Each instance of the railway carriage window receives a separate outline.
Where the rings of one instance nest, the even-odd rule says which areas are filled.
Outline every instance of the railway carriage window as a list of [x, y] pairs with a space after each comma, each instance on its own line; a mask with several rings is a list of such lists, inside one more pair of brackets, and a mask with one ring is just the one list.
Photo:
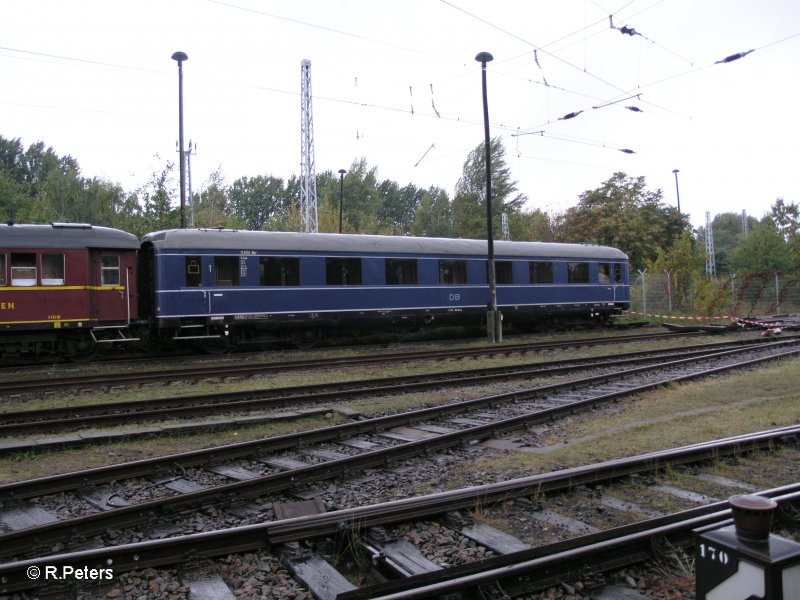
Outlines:
[[6, 254], [0, 254], [0, 286], [7, 286], [6, 275]]
[[200, 256], [185, 256], [185, 268], [186, 282], [185, 280], [186, 287], [200, 287], [202, 279], [201, 270], [202, 261]]
[[108, 255], [104, 256], [101, 256], [101, 285], [106, 286], [115, 286], [120, 285], [120, 257], [117, 255]]
[[[509, 284], [513, 284], [512, 267], [512, 263], [509, 261], [495, 261], [495, 281], [497, 285]], [[487, 281], [488, 279], [488, 261], [487, 263]]]
[[299, 258], [275, 258], [269, 257], [260, 259], [260, 284], [263, 286], [300, 286], [300, 273]]
[[42, 285], [63, 285], [65, 280], [64, 273], [64, 254], [42, 254], [41, 260], [42, 274]]
[[617, 263], [618, 264], [614, 264], [614, 282], [617, 283], [621, 283], [622, 281], [622, 265]]
[[240, 260], [239, 256], [216, 256], [214, 259], [215, 285], [222, 286], [239, 286], [240, 264]]
[[588, 263], [568, 263], [568, 283], [589, 283], [589, 267]]
[[329, 285], [360, 285], [362, 281], [361, 259], [357, 258], [326, 258], [326, 283]]
[[119, 285], [119, 256], [100, 256], [100, 285]]
[[529, 275], [531, 284], [549, 284], [553, 283], [553, 264], [550, 262], [539, 262], [533, 261], [529, 263]]
[[439, 284], [467, 284], [467, 274], [466, 261], [462, 260], [439, 260]]
[[609, 283], [611, 282], [611, 265], [604, 263], [600, 263], [602, 264], [598, 264], [598, 281], [600, 284]]
[[418, 282], [417, 267], [417, 261], [412, 259], [386, 259], [385, 263], [386, 285], [416, 285]]
[[35, 286], [37, 282], [36, 255], [32, 253], [11, 253], [11, 282], [12, 286]]

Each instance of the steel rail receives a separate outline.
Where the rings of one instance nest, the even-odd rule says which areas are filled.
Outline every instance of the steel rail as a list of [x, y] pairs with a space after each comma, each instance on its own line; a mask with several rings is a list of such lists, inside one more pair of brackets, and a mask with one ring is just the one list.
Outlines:
[[[196, 559], [252, 550], [288, 542], [333, 535], [345, 529], [359, 531], [368, 527], [432, 517], [456, 510], [530, 494], [569, 489], [575, 486], [617, 479], [643, 470], [653, 472], [668, 466], [716, 459], [723, 455], [772, 446], [776, 441], [800, 436], [800, 426], [743, 435], [591, 465], [490, 484], [374, 505], [178, 537], [47, 556], [0, 564], [0, 594], [33, 587], [37, 583], [27, 578], [27, 569], [44, 565], [98, 568], [114, 568], [115, 574], [129, 570], [174, 564]], [[565, 552], [608, 551], [621, 544], [620, 534], [642, 541], [666, 533], [669, 529], [684, 530], [727, 519], [729, 515], [722, 502], [655, 519], [497, 558], [510, 563], [499, 567], [516, 575], [522, 561], [541, 560], [565, 560], [570, 557]], [[762, 493], [783, 503], [788, 501], [797, 502], [800, 483]], [[435, 585], [474, 585], [473, 581], [455, 580]], [[466, 565], [447, 570], [450, 575], [465, 576], [460, 570], [470, 566]], [[410, 597], [386, 595], [384, 599]], [[479, 563], [485, 569], [488, 560]], [[417, 593], [428, 593], [432, 591], [423, 589]], [[497, 578], [498, 572], [487, 576]]]
[[[0, 503], [13, 502], [36, 496], [67, 491], [88, 485], [148, 475], [174, 467], [185, 468], [239, 458], [259, 453], [274, 452], [388, 429], [436, 418], [443, 418], [507, 402], [531, 400], [541, 395], [592, 385], [648, 370], [653, 367], [641, 367], [575, 380], [504, 393], [392, 415], [357, 421], [323, 428], [165, 456], [10, 483], [0, 485]], [[440, 438], [450, 445], [458, 445], [460, 436], [465, 439], [480, 439], [527, 424], [535, 424], [583, 409], [591, 408], [595, 404], [660, 387], [676, 381], [683, 381], [736, 368], [736, 366], [723, 366], [693, 374], [677, 377], [671, 377], [652, 383], [607, 394], [598, 395], [583, 400], [480, 426], [461, 430], [434, 438], [400, 445], [405, 448], [426, 447]], [[351, 460], [398, 451], [396, 447], [361, 454], [346, 460]], [[692, 358], [664, 363], [658, 367], [667, 368], [691, 362]], [[768, 356], [743, 363], [749, 365], [781, 357]], [[338, 465], [339, 461], [328, 461], [325, 465]]]
[[[653, 557], [656, 553], [657, 542], [665, 540], [674, 547], [686, 547], [692, 540], [693, 531], [702, 528], [722, 527], [732, 521], [732, 513], [727, 500], [699, 508], [572, 539], [568, 541], [510, 554], [451, 569], [413, 577], [394, 583], [366, 587], [337, 595], [337, 600], [411, 600], [427, 598], [439, 598], [444, 595], [478, 589], [497, 584], [509, 595], [543, 589], [571, 577], [576, 578], [587, 572], [601, 572], [625, 567]], [[800, 483], [759, 493], [776, 501], [780, 509], [800, 505]]]
[[[220, 356], [237, 357], [273, 352], [277, 354], [284, 349], [262, 350], [248, 350], [245, 346], [222, 354], [207, 354], [195, 350], [174, 348], [168, 353], [160, 354], [147, 354], [115, 357], [111, 356], [99, 356], [89, 364], [107, 366], [118, 365], [122, 366], [134, 362], [138, 364], [162, 364], [164, 360], [178, 358], [188, 363], [195, 362], [201, 363], [218, 360]], [[485, 342], [485, 338], [478, 336], [441, 339], [425, 338], [414, 341], [393, 340], [388, 342], [369, 344], [353, 344], [323, 345], [311, 348], [310, 352], [321, 353], [339, 350], [372, 353], [386, 350], [389, 345], [434, 344], [438, 346], [454, 346]], [[23, 360], [16, 363], [8, 360], [0, 366], [0, 377], [5, 371], [22, 372], [35, 372], [44, 367], [54, 367], [68, 371], [85, 369], [87, 363], [81, 363], [66, 361], [43, 360], [38, 362], [33, 360], [27, 361]], [[746, 330], [732, 325], [728, 330], [683, 331], [677, 330], [665, 331], [660, 325], [649, 324], [629, 329], [642, 331], [646, 329], [659, 330], [655, 332], [648, 332], [636, 334], [620, 335], [621, 339], [641, 337], [647, 339], [652, 336], [658, 338], [679, 335], [698, 335], [721, 334]], [[515, 338], [526, 337], [526, 334], [516, 335], [506, 336], [506, 344], [525, 344], [530, 342], [515, 342]], [[585, 340], [603, 340], [610, 336], [596, 336]], [[629, 327], [611, 327], [608, 331], [621, 331]], [[296, 352], [300, 349], [286, 348], [286, 350]], [[561, 342], [533, 342], [543, 344]]]
[[[181, 495], [157, 500], [11, 532], [0, 536], [0, 556], [13, 556], [27, 552], [33, 548], [47, 546], [78, 536], [84, 537], [98, 534], [110, 528], [116, 529], [133, 526], [180, 511], [189, 510], [212, 503], [233, 504], [267, 494], [282, 492], [296, 485], [320, 481], [371, 467], [379, 467], [390, 461], [414, 457], [426, 452], [450, 448], [473, 440], [479, 441], [499, 432], [517, 429], [524, 424], [548, 420], [554, 416], [588, 408], [598, 403], [645, 391], [677, 381], [682, 381], [735, 368], [729, 365], [660, 381], [602, 395], [528, 415], [523, 415], [418, 441], [300, 468], [255, 479], [228, 484]], [[330, 428], [305, 432], [303, 443], [316, 442], [317, 435], [330, 440]], [[24, 482], [3, 486], [5, 492], [14, 495], [14, 488], [27, 492], [40, 484], [34, 479], [31, 487], [26, 487]], [[521, 397], [517, 391], [488, 398], [490, 403], [497, 403], [499, 398], [509, 399]], [[416, 411], [431, 414], [446, 414], [448, 406]], [[745, 361], [736, 365], [753, 365], [778, 356]], [[799, 348], [779, 356], [800, 354]], [[338, 427], [359, 428], [361, 422]], [[375, 421], [391, 420], [396, 423], [395, 417], [383, 417]], [[112, 468], [105, 467], [103, 476], [107, 477]], [[406, 423], [411, 422], [407, 414], [402, 416]], [[298, 442], [296, 437], [291, 442], [293, 448]], [[368, 428], [376, 429], [374, 422]], [[594, 379], [608, 378], [603, 376]]]
[[[385, 362], [404, 362], [439, 359], [464, 358], [487, 355], [511, 354], [569, 347], [613, 344], [685, 336], [710, 335], [702, 332], [687, 333], [664, 333], [649, 335], [608, 337], [556, 342], [511, 344], [494, 347], [394, 353], [377, 353], [365, 356], [332, 358], [283, 362], [273, 362], [245, 365], [225, 365], [215, 367], [214, 377], [248, 376], [265, 373], [373, 364]], [[205, 378], [209, 376], [208, 365], [164, 371], [150, 371], [143, 373], [122, 373], [60, 378], [56, 380], [29, 380], [0, 382], [0, 394], [16, 394], [69, 389], [94, 386], [103, 387], [152, 383], [168, 380]]]
[[489, 382], [501, 375], [507, 379], [540, 375], [545, 376], [589, 367], [604, 368], [650, 359], [657, 360], [678, 354], [688, 358], [724, 348], [732, 348], [768, 343], [763, 337], [754, 339], [701, 345], [685, 348], [671, 348], [616, 354], [611, 356], [570, 359], [476, 369], [467, 369], [424, 374], [307, 385], [199, 395], [29, 410], [0, 412], [0, 435], [16, 435], [34, 432], [41, 435], [44, 427], [59, 430], [105, 425], [117, 425], [145, 419], [159, 419], [216, 414], [223, 412], [259, 410], [295, 403], [300, 399], [304, 402], [320, 402], [335, 399], [339, 400], [372, 394], [390, 394], [400, 392], [416, 391], [454, 384], [464, 385]]

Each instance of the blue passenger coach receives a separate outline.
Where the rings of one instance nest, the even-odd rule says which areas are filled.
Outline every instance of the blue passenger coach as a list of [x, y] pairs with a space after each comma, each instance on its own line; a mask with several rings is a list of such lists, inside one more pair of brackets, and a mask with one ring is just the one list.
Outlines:
[[[488, 301], [487, 242], [482, 240], [195, 229], [162, 231], [145, 235], [142, 246], [142, 312], [156, 323], [158, 334], [164, 339], [205, 341], [216, 340], [232, 345], [263, 342], [280, 338], [313, 339], [335, 331], [445, 324], [477, 324], [484, 320]], [[615, 248], [592, 245], [497, 241], [495, 247], [497, 302], [506, 323], [526, 326], [552, 322], [607, 321], [630, 305], [627, 255]]]

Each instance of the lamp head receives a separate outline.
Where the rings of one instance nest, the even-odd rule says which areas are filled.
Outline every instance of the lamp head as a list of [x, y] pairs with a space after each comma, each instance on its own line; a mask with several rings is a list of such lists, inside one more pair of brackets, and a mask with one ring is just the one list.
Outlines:
[[484, 64], [493, 60], [493, 55], [488, 52], [480, 52], [475, 58], [475, 60]]
[[181, 51], [177, 51], [172, 54], [171, 58], [176, 61], [180, 63], [184, 61], [188, 60], [188, 55], [185, 53]]

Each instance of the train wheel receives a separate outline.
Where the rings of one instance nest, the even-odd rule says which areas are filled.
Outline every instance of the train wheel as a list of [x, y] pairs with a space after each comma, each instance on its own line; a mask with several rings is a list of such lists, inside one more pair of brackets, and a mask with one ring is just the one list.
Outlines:
[[286, 331], [283, 336], [286, 342], [292, 347], [298, 349], [308, 349], [312, 348], [325, 338], [324, 333], [318, 329], [306, 329], [302, 330], [298, 330]]
[[64, 343], [64, 357], [71, 362], [87, 362], [92, 360], [96, 357], [98, 350], [98, 344], [91, 334], [87, 332], [67, 339]]
[[219, 355], [224, 354], [230, 351], [232, 347], [231, 341], [226, 335], [216, 340], [212, 340], [204, 341], [202, 345], [202, 349], [206, 354], [213, 355]]

